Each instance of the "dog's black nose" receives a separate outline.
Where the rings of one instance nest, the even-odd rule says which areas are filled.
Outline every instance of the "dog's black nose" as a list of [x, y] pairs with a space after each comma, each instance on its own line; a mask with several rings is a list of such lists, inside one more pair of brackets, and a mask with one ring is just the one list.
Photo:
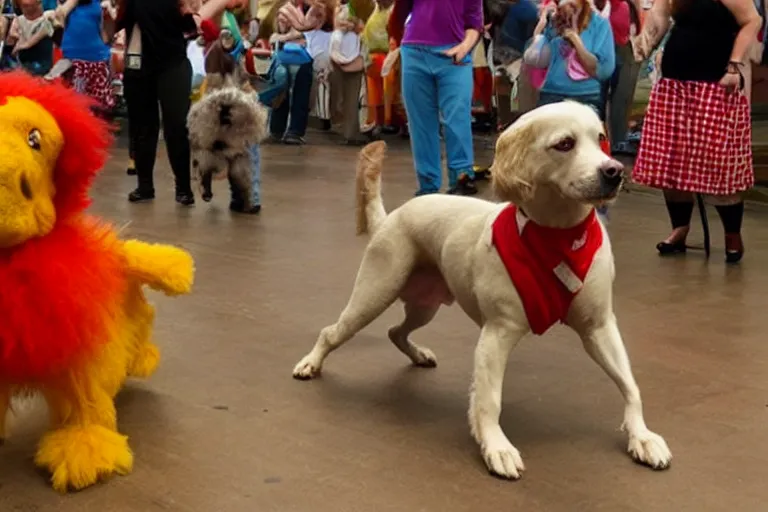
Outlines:
[[599, 169], [602, 183], [607, 187], [611, 187], [614, 188], [619, 186], [622, 182], [624, 171], [624, 166], [619, 162], [615, 160], [608, 160], [601, 165]]
[[219, 112], [219, 119], [221, 125], [232, 125], [232, 105], [221, 105]]

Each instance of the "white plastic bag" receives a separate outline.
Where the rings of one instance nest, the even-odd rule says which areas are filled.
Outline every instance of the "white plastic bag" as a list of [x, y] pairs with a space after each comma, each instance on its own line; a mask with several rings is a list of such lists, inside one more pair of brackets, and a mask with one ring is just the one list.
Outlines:
[[533, 68], [542, 69], [546, 68], [549, 66], [551, 58], [551, 49], [546, 39], [543, 35], [539, 35], [534, 37], [534, 38], [527, 50], [525, 51], [523, 59], [525, 64]]

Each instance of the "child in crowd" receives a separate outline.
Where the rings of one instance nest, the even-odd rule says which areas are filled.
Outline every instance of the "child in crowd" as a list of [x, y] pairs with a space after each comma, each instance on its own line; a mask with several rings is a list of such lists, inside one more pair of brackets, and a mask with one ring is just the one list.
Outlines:
[[54, 32], [54, 25], [50, 17], [44, 15], [44, 7], [41, 0], [20, 0], [19, 5], [22, 14], [14, 18], [9, 30], [7, 40], [8, 44], [13, 45], [12, 55], [18, 58], [19, 63], [27, 72], [39, 76], [44, 76], [53, 68]]
[[112, 83], [112, 73], [110, 64], [111, 52], [109, 43], [114, 37], [114, 21], [117, 16], [116, 9], [109, 0], [100, 3], [96, 0], [77, 0], [75, 5], [64, 21], [64, 31], [61, 47], [63, 57], [71, 61], [73, 68], [72, 84], [75, 90], [92, 98], [98, 103], [100, 113], [109, 114], [115, 104]]
[[375, 135], [382, 131], [386, 133], [397, 133], [397, 129], [393, 101], [397, 86], [397, 74], [390, 72], [385, 78], [382, 74], [383, 64], [390, 50], [389, 36], [387, 30], [388, 20], [394, 4], [394, 0], [377, 0], [375, 10], [367, 21], [362, 35], [362, 39], [366, 49], [366, 81], [368, 117], [364, 131], [369, 131]]

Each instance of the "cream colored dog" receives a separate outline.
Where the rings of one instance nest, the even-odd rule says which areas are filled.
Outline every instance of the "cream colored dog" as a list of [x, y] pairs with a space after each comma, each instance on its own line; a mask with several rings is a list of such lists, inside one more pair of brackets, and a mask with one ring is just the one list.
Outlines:
[[[336, 323], [323, 329], [313, 349], [296, 366], [292, 375], [300, 380], [319, 376], [325, 358], [392, 305], [399, 297], [405, 302], [405, 320], [388, 332], [391, 340], [416, 366], [435, 367], [435, 354], [409, 340], [410, 333], [430, 322], [441, 305], [455, 301], [482, 330], [476, 350], [469, 413], [470, 427], [491, 473], [510, 479], [518, 479], [525, 468], [519, 452], [509, 441], [499, 425], [504, 372], [509, 353], [531, 329], [522, 300], [492, 242], [492, 224], [506, 206], [472, 198], [438, 195], [417, 197], [387, 215], [382, 203], [380, 173], [386, 146], [379, 141], [362, 150], [358, 178], [359, 202], [358, 231], [372, 233], [349, 302]], [[600, 151], [600, 141], [604, 136], [602, 123], [590, 108], [570, 102], [544, 106], [525, 115], [499, 137], [492, 169], [494, 190], [502, 200], [514, 202], [529, 222], [557, 229], [575, 227], [591, 216], [595, 205], [613, 199], [621, 188], [623, 166]], [[628, 453], [637, 461], [656, 469], [668, 468], [672, 455], [664, 439], [646, 427], [641, 400], [612, 307], [613, 256], [607, 234], [601, 224], [603, 241], [567, 313], [566, 323], [579, 334], [587, 352], [617, 384], [625, 400], [623, 429], [629, 434]]]

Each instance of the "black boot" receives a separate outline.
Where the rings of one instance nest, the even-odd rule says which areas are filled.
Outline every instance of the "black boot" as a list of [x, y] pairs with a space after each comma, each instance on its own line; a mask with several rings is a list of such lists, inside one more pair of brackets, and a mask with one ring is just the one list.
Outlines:
[[740, 232], [741, 232], [744, 210], [744, 203], [740, 202], [735, 204], [715, 206], [721, 219], [725, 233], [725, 243], [726, 263], [733, 264], [740, 262], [743, 257], [744, 251], [744, 247]]

